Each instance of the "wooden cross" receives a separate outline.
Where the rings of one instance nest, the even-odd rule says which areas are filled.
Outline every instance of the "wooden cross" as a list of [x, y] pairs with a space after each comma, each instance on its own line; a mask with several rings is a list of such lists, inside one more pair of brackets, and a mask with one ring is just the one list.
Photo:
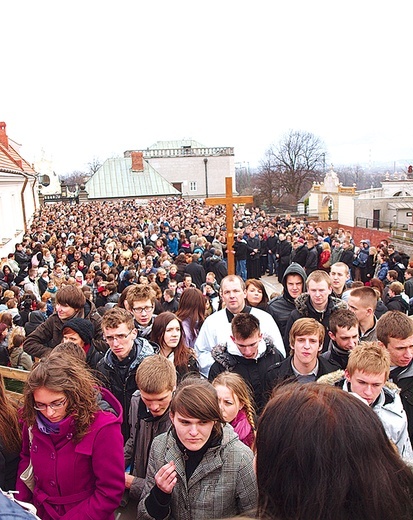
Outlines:
[[234, 240], [233, 215], [233, 204], [242, 204], [253, 203], [253, 196], [233, 196], [232, 183], [232, 177], [225, 177], [225, 184], [226, 188], [225, 197], [216, 197], [206, 198], [204, 202], [208, 205], [226, 205], [226, 217], [227, 239], [227, 248], [229, 252], [227, 256], [228, 266], [228, 274], [235, 274], [235, 268], [234, 255], [230, 253]]

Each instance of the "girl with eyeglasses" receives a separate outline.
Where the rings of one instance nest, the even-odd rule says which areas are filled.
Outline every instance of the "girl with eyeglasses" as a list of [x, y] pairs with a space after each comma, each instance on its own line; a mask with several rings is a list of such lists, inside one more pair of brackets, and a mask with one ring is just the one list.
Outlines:
[[17, 487], [19, 499], [33, 504], [37, 509], [37, 513], [42, 520], [75, 519], [87, 518], [91, 520], [112, 520], [116, 509], [120, 503], [124, 489], [123, 439], [121, 432], [122, 412], [120, 404], [109, 391], [98, 387], [93, 377], [84, 365], [72, 357], [60, 353], [56, 355], [52, 353], [49, 357], [37, 363], [28, 377], [24, 390], [23, 423], [23, 441], [18, 476], [32, 463], [34, 477], [34, 492], [18, 477]]

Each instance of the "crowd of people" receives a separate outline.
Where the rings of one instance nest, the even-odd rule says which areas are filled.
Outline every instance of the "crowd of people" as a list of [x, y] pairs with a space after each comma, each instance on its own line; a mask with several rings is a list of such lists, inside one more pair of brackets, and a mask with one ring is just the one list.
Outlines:
[[[258, 209], [234, 209], [235, 243], [228, 243], [224, 207], [208, 207], [200, 200], [152, 199], [143, 204], [138, 201], [93, 202], [80, 205], [56, 204], [43, 207], [13, 254], [1, 260], [0, 291], [0, 364], [29, 371], [21, 410], [6, 393], [0, 377], [0, 489], [19, 491], [19, 498], [34, 505], [41, 520], [137, 518], [161, 520], [166, 518], [197, 519], [231, 518], [239, 515], [280, 520], [412, 519], [413, 515], [413, 322], [410, 301], [413, 296], [413, 267], [408, 256], [385, 240], [373, 247], [367, 239], [356, 245], [350, 233], [342, 229], [322, 229], [313, 223], [289, 217], [271, 217]], [[276, 275], [283, 289], [268, 295], [263, 277]], [[227, 255], [234, 255], [237, 274], [227, 274]], [[33, 469], [34, 480], [26, 479], [27, 468]]]

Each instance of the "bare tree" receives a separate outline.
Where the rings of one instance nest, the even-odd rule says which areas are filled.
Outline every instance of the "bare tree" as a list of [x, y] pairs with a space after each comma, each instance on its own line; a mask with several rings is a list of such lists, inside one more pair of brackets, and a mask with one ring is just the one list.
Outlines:
[[325, 147], [321, 140], [312, 133], [300, 131], [294, 131], [292, 130], [282, 138], [276, 146], [272, 146], [269, 151], [272, 169], [276, 172], [282, 187], [285, 193], [293, 195], [297, 201], [310, 187], [313, 181], [319, 180], [325, 168], [326, 152]]
[[270, 149], [266, 153], [265, 158], [260, 163], [258, 173], [253, 178], [253, 186], [258, 198], [261, 202], [271, 206], [279, 202], [285, 191], [280, 180], [280, 172], [274, 169], [272, 162], [272, 155]]
[[76, 170], [74, 171], [69, 173], [61, 177], [60, 179], [64, 181], [68, 187], [72, 187], [78, 185], [84, 184], [88, 177], [87, 173], [80, 171]]
[[89, 171], [89, 176], [91, 176], [97, 172], [102, 165], [102, 164], [99, 158], [95, 157], [93, 157], [93, 159], [88, 163]]

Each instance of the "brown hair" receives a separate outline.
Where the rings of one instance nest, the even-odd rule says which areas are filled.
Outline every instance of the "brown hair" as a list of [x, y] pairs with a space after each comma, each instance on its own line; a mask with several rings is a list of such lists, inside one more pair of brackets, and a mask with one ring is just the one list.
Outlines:
[[371, 287], [365, 286], [361, 286], [363, 287], [358, 287], [350, 291], [350, 296], [352, 296], [359, 299], [362, 306], [366, 308], [370, 307], [374, 310], [376, 309], [378, 298], [376, 291]]
[[300, 318], [294, 322], [290, 330], [289, 337], [289, 342], [292, 349], [295, 342], [296, 337], [310, 335], [318, 335], [319, 339], [320, 348], [321, 348], [324, 340], [325, 333], [325, 329], [323, 325], [316, 320], [312, 318]]
[[191, 355], [194, 355], [193, 351], [185, 344], [185, 335], [181, 320], [176, 315], [171, 312], [163, 312], [155, 318], [152, 327], [151, 336], [151, 340], [159, 345], [162, 351], [164, 340], [165, 331], [169, 323], [173, 320], [177, 320], [180, 328], [180, 339], [178, 344], [174, 350], [174, 365], [177, 367], [187, 367]]
[[265, 519], [324, 520], [393, 520], [410, 520], [413, 516], [413, 474], [391, 445], [380, 420], [371, 408], [349, 394], [333, 386], [313, 383], [304, 384], [292, 383], [278, 388], [264, 410], [258, 423], [256, 442], [256, 469], [258, 489], [258, 517]]
[[349, 309], [340, 309], [335, 310], [331, 313], [329, 321], [329, 330], [335, 335], [338, 327], [343, 328], [349, 329], [353, 327], [358, 327], [358, 321], [357, 317], [355, 313]]
[[118, 307], [113, 307], [105, 312], [103, 316], [101, 326], [102, 330], [109, 329], [113, 329], [118, 327], [123, 323], [127, 324], [128, 329], [134, 329], [134, 321], [133, 317], [131, 313], [125, 309]]
[[87, 434], [98, 410], [96, 381], [84, 365], [73, 357], [64, 355], [59, 351], [56, 355], [52, 352], [48, 357], [42, 359], [34, 365], [32, 370], [29, 374], [24, 389], [24, 397], [23, 418], [29, 427], [35, 423], [37, 413], [34, 407], [34, 391], [43, 387], [51, 391], [64, 393], [67, 399], [67, 405], [66, 412], [75, 420], [76, 430], [74, 440], [79, 441]]
[[[258, 306], [269, 303], [268, 302], [268, 296], [264, 285], [260, 280], [254, 279], [248, 279], [245, 284], [246, 290], [251, 285], [255, 287], [259, 290], [260, 290], [262, 294], [262, 298], [261, 301]], [[252, 305], [249, 303], [248, 301], [249, 305]]]
[[413, 321], [405, 314], [399, 311], [388, 311], [378, 320], [376, 330], [378, 341], [382, 342], [387, 348], [390, 338], [405, 339], [413, 335]]
[[389, 290], [391, 290], [395, 295], [399, 295], [403, 292], [404, 288], [402, 283], [397, 281], [393, 282], [389, 285]]
[[86, 302], [86, 298], [84, 294], [80, 288], [76, 286], [72, 285], [66, 285], [58, 289], [56, 293], [56, 304], [66, 305], [77, 310], [83, 308]]
[[131, 289], [127, 291], [126, 299], [131, 309], [135, 301], [145, 301], [149, 299], [154, 306], [156, 299], [156, 295], [153, 289], [148, 285], [140, 284], [136, 284], [131, 287]]
[[182, 320], [188, 319], [190, 328], [194, 330], [199, 330], [205, 319], [205, 299], [201, 291], [196, 288], [189, 287], [183, 291], [179, 301], [179, 306], [175, 316], [179, 317]]
[[249, 338], [256, 332], [260, 333], [260, 323], [258, 318], [252, 314], [242, 313], [238, 313], [233, 319], [231, 323], [231, 329], [232, 335], [236, 338], [240, 338], [244, 340]]
[[145, 358], [138, 367], [135, 378], [138, 389], [149, 394], [159, 394], [167, 390], [172, 391], [176, 388], [177, 376], [175, 368], [171, 361], [164, 357], [159, 355], [154, 355]]
[[0, 374], [0, 438], [5, 450], [10, 453], [15, 452], [20, 452], [21, 446], [21, 425], [20, 427], [17, 406], [17, 402], [15, 405], [7, 395], [2, 374]]
[[355, 369], [369, 374], [378, 374], [385, 373], [385, 380], [388, 379], [390, 372], [390, 356], [388, 351], [376, 342], [361, 342], [360, 345], [356, 346], [350, 353], [348, 361], [347, 369], [350, 375], [354, 375]]
[[222, 426], [225, 422], [222, 416], [219, 405], [217, 394], [215, 389], [209, 381], [196, 378], [188, 377], [180, 383], [172, 400], [170, 409], [172, 415], [178, 413], [184, 417], [191, 418], [195, 418], [204, 421], [215, 421], [213, 430], [216, 435], [221, 435], [222, 430]]

